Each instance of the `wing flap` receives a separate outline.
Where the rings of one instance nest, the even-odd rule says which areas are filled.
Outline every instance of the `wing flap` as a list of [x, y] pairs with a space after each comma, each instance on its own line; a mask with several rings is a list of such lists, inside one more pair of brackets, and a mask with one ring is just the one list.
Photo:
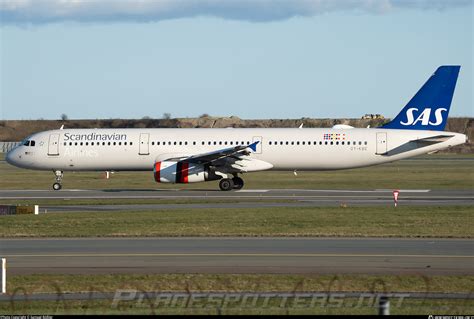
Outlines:
[[166, 161], [186, 161], [191, 163], [202, 164], [207, 164], [212, 163], [219, 160], [230, 157], [234, 159], [239, 159], [243, 156], [249, 155], [251, 150], [252, 151], [256, 152], [256, 148], [259, 141], [257, 141], [249, 145], [239, 145], [234, 147], [222, 149], [206, 153], [188, 156], [180, 156], [167, 158]]

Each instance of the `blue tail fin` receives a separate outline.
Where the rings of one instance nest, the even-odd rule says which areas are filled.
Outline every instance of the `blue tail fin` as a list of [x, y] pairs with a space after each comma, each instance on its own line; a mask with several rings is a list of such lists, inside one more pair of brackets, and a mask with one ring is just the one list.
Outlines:
[[382, 126], [382, 128], [399, 129], [426, 130], [430, 130], [443, 131], [445, 127], [456, 83], [460, 66], [440, 66], [435, 72], [415, 95], [395, 118], [390, 122]]

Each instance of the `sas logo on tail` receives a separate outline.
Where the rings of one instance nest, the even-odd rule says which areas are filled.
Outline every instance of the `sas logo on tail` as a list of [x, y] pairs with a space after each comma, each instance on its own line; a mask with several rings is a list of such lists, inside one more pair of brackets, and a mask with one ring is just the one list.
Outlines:
[[432, 108], [426, 108], [418, 115], [415, 120], [415, 116], [420, 110], [416, 108], [409, 108], [406, 112], [407, 119], [406, 122], [399, 121], [401, 122], [399, 123], [405, 126], [416, 125], [420, 121], [422, 126], [431, 125], [436, 126], [442, 124], [443, 118], [442, 111], [447, 112], [447, 108], [437, 108], [434, 113], [435, 119], [434, 123], [430, 120]]

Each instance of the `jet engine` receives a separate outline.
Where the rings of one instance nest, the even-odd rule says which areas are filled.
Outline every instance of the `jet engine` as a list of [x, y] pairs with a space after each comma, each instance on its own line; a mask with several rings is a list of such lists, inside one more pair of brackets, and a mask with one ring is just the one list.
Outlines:
[[208, 181], [221, 179], [223, 177], [216, 174], [205, 165], [191, 163], [184, 161], [159, 161], [154, 163], [154, 177], [156, 182], [161, 183], [190, 183]]

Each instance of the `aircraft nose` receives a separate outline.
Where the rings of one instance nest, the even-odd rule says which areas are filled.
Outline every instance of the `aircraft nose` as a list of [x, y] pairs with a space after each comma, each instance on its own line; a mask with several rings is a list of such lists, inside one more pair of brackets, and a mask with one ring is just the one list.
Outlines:
[[12, 165], [15, 165], [16, 163], [17, 156], [16, 155], [16, 151], [15, 149], [8, 151], [5, 158], [6, 162]]

